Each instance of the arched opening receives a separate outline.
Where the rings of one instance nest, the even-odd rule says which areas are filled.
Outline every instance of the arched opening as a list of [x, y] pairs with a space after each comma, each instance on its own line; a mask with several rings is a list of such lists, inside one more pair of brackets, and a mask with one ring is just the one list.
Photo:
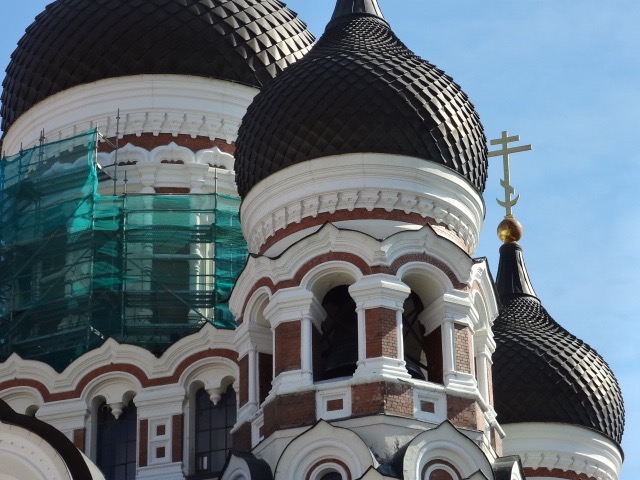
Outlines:
[[405, 359], [407, 369], [412, 378], [424, 380], [428, 379], [428, 373], [429, 367], [427, 355], [427, 348], [425, 338], [425, 329], [419, 320], [420, 315], [424, 309], [421, 299], [416, 293], [411, 292], [405, 301], [403, 307], [403, 335]]
[[357, 366], [358, 354], [358, 327], [356, 307], [354, 300], [350, 296], [347, 285], [341, 285], [331, 289], [323, 298], [322, 305], [327, 315], [322, 325], [322, 333], [314, 340], [314, 379], [318, 381], [354, 375]]
[[216, 405], [212, 402], [208, 393], [202, 388], [196, 392], [195, 405], [195, 474], [208, 474], [215, 475], [219, 474], [224, 466], [227, 455], [232, 447], [232, 438], [230, 432], [236, 421], [237, 415], [237, 404], [236, 393], [230, 384]]
[[124, 406], [117, 419], [113, 414], [112, 409], [104, 403], [98, 408], [97, 417], [97, 436], [96, 440], [97, 448], [96, 463], [105, 476], [106, 480], [124, 480], [136, 477], [137, 441], [137, 409], [132, 400], [128, 405]]

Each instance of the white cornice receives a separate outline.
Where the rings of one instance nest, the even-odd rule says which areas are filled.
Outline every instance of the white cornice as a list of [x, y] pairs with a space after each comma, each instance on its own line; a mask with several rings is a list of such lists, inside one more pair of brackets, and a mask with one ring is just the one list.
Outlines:
[[25, 360], [14, 354], [0, 366], [0, 383], [16, 378], [34, 381], [41, 384], [52, 394], [75, 390], [87, 374], [102, 367], [117, 363], [136, 366], [141, 369], [148, 378], [164, 378], [172, 376], [188, 356], [215, 348], [234, 351], [234, 331], [216, 329], [213, 325], [207, 324], [198, 332], [175, 343], [159, 359], [143, 348], [131, 345], [121, 344], [110, 338], [102, 346], [81, 356], [62, 372], [58, 373], [45, 364], [37, 361]]
[[[465, 179], [443, 166], [417, 158], [383, 154], [366, 153], [331, 156], [293, 165], [271, 175], [254, 186], [244, 199], [241, 212], [243, 228], [251, 252], [258, 252], [264, 243], [275, 233], [288, 225], [298, 223], [305, 218], [342, 210], [346, 211], [382, 209], [388, 212], [400, 210], [407, 214], [414, 213], [424, 218], [432, 218], [456, 232], [464, 240], [471, 254], [475, 249], [485, 212], [482, 198]], [[353, 218], [358, 219], [356, 211]]]
[[558, 469], [583, 474], [590, 478], [596, 478], [602, 480], [617, 480], [622, 467], [622, 457], [620, 449], [612, 440], [590, 429], [567, 424], [543, 423], [519, 423], [503, 425], [506, 436], [503, 441], [503, 455], [520, 455], [524, 468], [539, 469]]
[[106, 79], [68, 89], [39, 102], [16, 120], [6, 134], [3, 143], [4, 150], [9, 154], [17, 153], [22, 145], [25, 149], [38, 143], [40, 132], [44, 129], [47, 141], [53, 141], [71, 136], [96, 127], [107, 137], [115, 137], [117, 121], [116, 116], [119, 108], [121, 117], [118, 131], [123, 135], [150, 133], [154, 134], [169, 133], [175, 136], [181, 134], [223, 139], [229, 142], [235, 141], [240, 122], [253, 98], [258, 93], [257, 89], [235, 83], [210, 78], [176, 75], [140, 75]]

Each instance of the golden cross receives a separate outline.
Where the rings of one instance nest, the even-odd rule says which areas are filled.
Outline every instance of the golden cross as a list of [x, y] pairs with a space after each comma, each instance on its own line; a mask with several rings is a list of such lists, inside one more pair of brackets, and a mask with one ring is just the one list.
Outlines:
[[506, 216], [512, 216], [512, 207], [516, 205], [519, 200], [519, 195], [512, 197], [515, 193], [515, 189], [510, 183], [510, 171], [509, 154], [532, 150], [532, 145], [526, 145], [514, 147], [508, 147], [509, 143], [520, 141], [519, 135], [508, 136], [507, 131], [502, 131], [502, 137], [498, 139], [490, 140], [490, 145], [502, 145], [501, 149], [489, 152], [487, 156], [491, 157], [502, 156], [503, 158], [504, 178], [500, 182], [505, 192], [505, 196], [504, 201], [497, 199], [498, 204], [506, 209]]

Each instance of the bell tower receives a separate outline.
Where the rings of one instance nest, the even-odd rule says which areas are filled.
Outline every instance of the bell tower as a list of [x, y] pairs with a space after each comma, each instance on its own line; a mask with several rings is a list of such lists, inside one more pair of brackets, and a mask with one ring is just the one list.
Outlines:
[[[243, 121], [238, 140], [235, 169], [242, 198], [241, 223], [251, 256], [233, 291], [230, 304], [239, 325], [235, 339], [241, 371], [239, 416], [234, 432], [234, 449], [252, 453], [284, 479], [295, 466], [297, 478], [321, 478], [325, 462], [344, 478], [360, 478], [369, 469], [427, 469], [430, 461], [422, 451], [401, 468], [398, 458], [423, 433], [437, 428], [437, 436], [450, 429], [465, 437], [486, 463], [500, 454], [501, 429], [492, 406], [491, 355], [495, 347], [490, 325], [497, 312], [493, 286], [485, 261], [472, 258], [484, 215], [483, 192], [488, 159], [483, 130], [473, 106], [452, 79], [408, 50], [394, 34], [375, 0], [339, 2], [323, 36], [306, 56], [280, 75], [256, 97]], [[358, 456], [347, 439], [340, 449], [334, 428], [345, 429], [365, 443], [368, 454]], [[306, 454], [292, 452], [293, 439], [312, 429], [307, 448], [315, 447]], [[464, 479], [479, 470], [477, 465], [457, 465]]]

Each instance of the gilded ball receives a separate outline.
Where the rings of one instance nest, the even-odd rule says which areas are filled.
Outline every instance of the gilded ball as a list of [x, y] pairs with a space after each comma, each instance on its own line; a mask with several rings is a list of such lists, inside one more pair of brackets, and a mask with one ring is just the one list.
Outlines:
[[511, 217], [507, 217], [500, 223], [497, 229], [498, 238], [504, 243], [516, 242], [522, 238], [523, 232], [523, 228], [521, 224], [515, 218]]

